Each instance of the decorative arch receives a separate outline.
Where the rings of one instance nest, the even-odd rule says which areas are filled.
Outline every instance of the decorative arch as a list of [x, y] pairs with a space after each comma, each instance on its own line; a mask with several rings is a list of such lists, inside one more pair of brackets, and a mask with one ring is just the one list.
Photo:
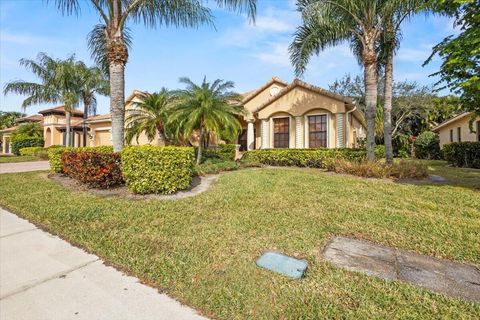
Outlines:
[[52, 139], [52, 133], [50, 128], [47, 128], [45, 131], [44, 137], [45, 141], [45, 147], [48, 147], [52, 145], [53, 144]]

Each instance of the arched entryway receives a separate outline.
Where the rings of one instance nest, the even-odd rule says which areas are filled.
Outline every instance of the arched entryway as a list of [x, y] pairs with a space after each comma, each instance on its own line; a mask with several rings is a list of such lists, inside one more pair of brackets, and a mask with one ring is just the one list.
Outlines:
[[45, 145], [45, 147], [48, 147], [52, 145], [52, 138], [51, 129], [49, 128], [47, 128], [44, 135]]

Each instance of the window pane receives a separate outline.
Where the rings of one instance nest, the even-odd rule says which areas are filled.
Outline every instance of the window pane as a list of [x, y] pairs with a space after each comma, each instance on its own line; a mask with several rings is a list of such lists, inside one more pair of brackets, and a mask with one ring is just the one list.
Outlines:
[[275, 118], [274, 120], [273, 118], [274, 126], [274, 148], [288, 148], [289, 146], [289, 118]]
[[327, 115], [316, 115], [308, 117], [309, 129], [309, 147], [312, 148], [327, 147]]

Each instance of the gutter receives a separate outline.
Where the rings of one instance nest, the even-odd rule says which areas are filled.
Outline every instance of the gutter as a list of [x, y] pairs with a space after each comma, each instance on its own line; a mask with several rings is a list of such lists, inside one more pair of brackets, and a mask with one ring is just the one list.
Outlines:
[[346, 133], [347, 133], [345, 138], [346, 146], [348, 149], [350, 141], [350, 125], [349, 114], [357, 110], [357, 108], [356, 101], [353, 101], [353, 105], [354, 107], [353, 109], [346, 112], [346, 120], [347, 128]]

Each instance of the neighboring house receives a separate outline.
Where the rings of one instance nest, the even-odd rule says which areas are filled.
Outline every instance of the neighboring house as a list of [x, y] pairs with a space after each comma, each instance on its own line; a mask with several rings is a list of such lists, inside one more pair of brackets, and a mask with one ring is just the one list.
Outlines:
[[[247, 150], [271, 148], [313, 148], [324, 147], [331, 148], [356, 147], [358, 138], [365, 138], [365, 120], [363, 114], [357, 110], [353, 100], [296, 79], [290, 84], [274, 77], [258, 89], [243, 94], [243, 102], [246, 114], [241, 121], [244, 129], [238, 139], [241, 150]], [[89, 116], [84, 123], [83, 118], [83, 112], [76, 110], [72, 114], [72, 146], [83, 146], [82, 125], [86, 125], [88, 132], [86, 146], [112, 145], [111, 128], [111, 114]], [[56, 145], [66, 145], [65, 134], [65, 113], [63, 107], [56, 107], [40, 111], [40, 115], [32, 116], [43, 124], [44, 130], [45, 146]], [[134, 90], [125, 103], [126, 113], [135, 108], [135, 103], [140, 101], [141, 91]], [[161, 145], [165, 143], [158, 137], [150, 142], [143, 133], [138, 139], [132, 139], [131, 144], [146, 144]], [[213, 135], [209, 140], [212, 145], [219, 143]], [[4, 144], [4, 153], [9, 153], [9, 144]], [[0, 131], [6, 133], [13, 131], [14, 127]], [[194, 136], [190, 141], [194, 146], [197, 140]]]
[[2, 153], [6, 154], [10, 154], [11, 152], [11, 133], [20, 125], [24, 123], [32, 122], [36, 122], [43, 123], [43, 116], [39, 115], [33, 115], [25, 117], [19, 118], [15, 120], [15, 126], [8, 128], [7, 128], [0, 130], [2, 141]]
[[472, 114], [469, 112], [465, 112], [440, 124], [432, 129], [432, 131], [438, 133], [440, 140], [440, 146], [454, 142], [471, 141], [480, 141], [480, 116], [477, 116], [473, 124], [473, 128], [475, 132], [471, 132], [469, 126], [469, 122], [471, 118]]

